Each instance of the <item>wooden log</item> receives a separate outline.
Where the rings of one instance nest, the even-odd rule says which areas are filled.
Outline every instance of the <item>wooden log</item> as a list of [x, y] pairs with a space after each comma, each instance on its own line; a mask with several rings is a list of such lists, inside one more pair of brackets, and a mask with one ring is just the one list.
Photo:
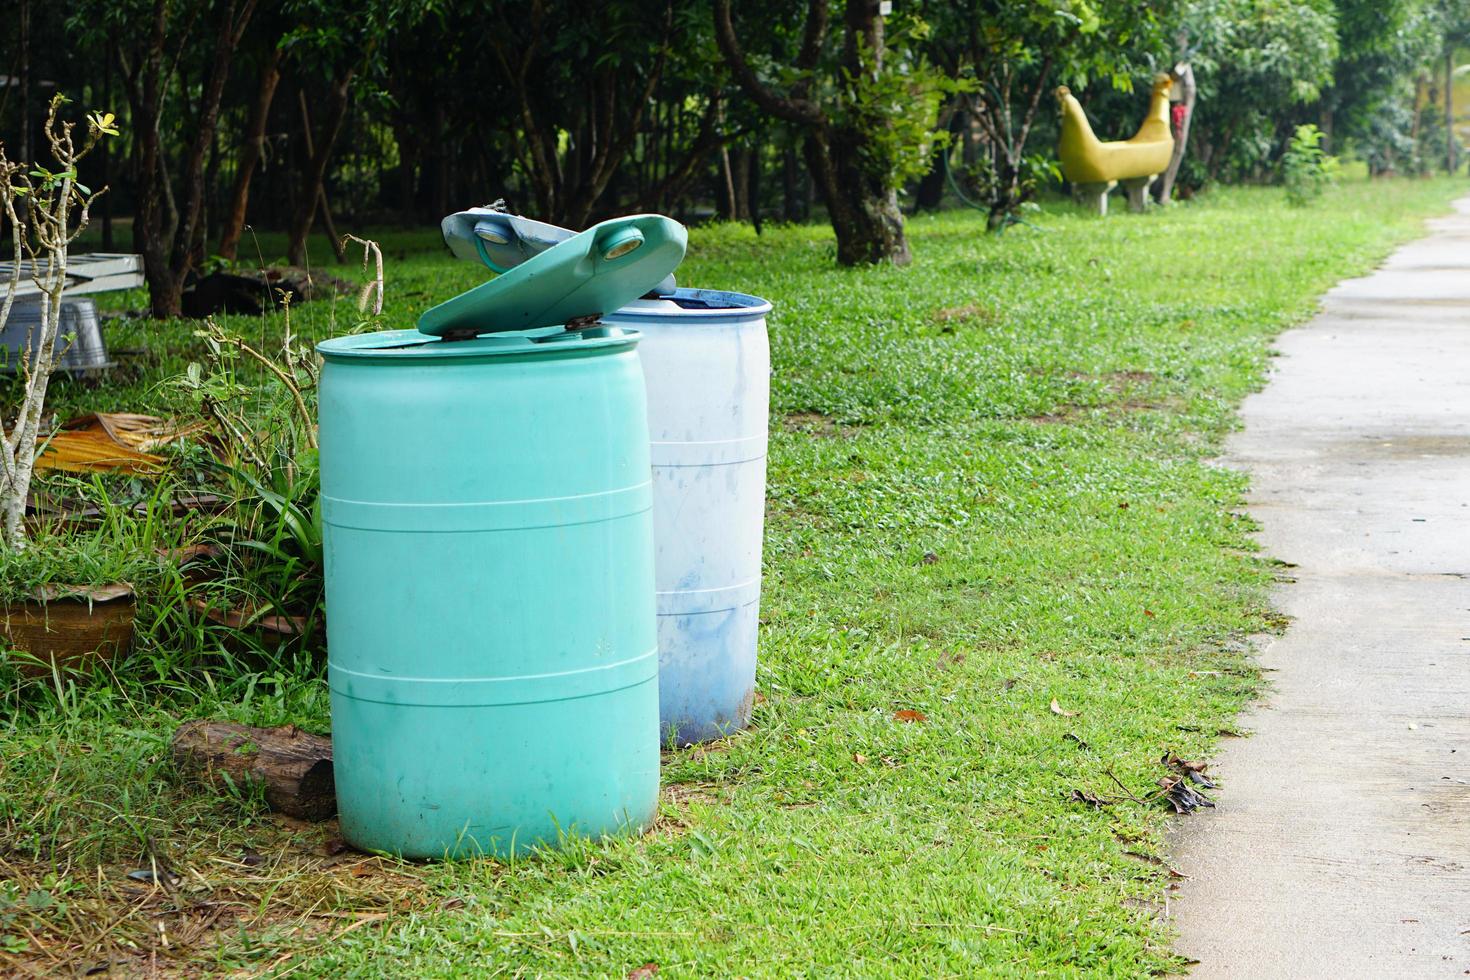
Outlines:
[[180, 771], [225, 787], [225, 776], [239, 788], [258, 783], [264, 786], [266, 803], [272, 810], [306, 820], [321, 821], [336, 814], [331, 738], [305, 732], [292, 725], [275, 728], [258, 728], [222, 721], [192, 720], [180, 725], [171, 742], [172, 758]]

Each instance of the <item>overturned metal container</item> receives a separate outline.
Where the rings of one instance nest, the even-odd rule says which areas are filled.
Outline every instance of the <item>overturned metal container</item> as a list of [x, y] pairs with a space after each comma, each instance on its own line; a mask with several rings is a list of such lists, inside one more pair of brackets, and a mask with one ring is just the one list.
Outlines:
[[[115, 366], [106, 349], [95, 302], [89, 298], [63, 299], [55, 348], [58, 354], [55, 371], [68, 373], [76, 377], [85, 377]], [[9, 317], [0, 330], [0, 369], [7, 373], [18, 373], [30, 347], [31, 339], [41, 329], [43, 296], [28, 296], [14, 300]]]

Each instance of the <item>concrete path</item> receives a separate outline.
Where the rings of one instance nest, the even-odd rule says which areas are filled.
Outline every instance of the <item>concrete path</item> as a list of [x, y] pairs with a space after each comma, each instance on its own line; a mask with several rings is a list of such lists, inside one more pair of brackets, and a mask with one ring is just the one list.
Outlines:
[[1241, 722], [1254, 736], [1229, 742], [1210, 770], [1223, 778], [1217, 812], [1178, 821], [1174, 866], [1189, 876], [1172, 904], [1181, 953], [1199, 960], [1192, 977], [1433, 977], [1470, 975], [1470, 202], [1467, 197], [1451, 217], [1430, 222], [1430, 236], [1403, 248], [1372, 276], [1339, 284], [1315, 321], [1282, 336], [1270, 386], [1245, 402], [1245, 429], [1229, 443], [1229, 463], [1251, 472], [1250, 512], [1265, 526], [1260, 538], [1268, 554], [1297, 565], [1274, 599], [1294, 621], [1261, 655], [1273, 689]]

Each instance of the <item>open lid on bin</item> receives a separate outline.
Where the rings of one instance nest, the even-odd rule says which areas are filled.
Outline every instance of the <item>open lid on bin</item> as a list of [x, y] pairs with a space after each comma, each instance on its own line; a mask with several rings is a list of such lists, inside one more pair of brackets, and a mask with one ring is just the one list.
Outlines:
[[508, 270], [504, 274], [425, 311], [418, 320], [419, 332], [446, 337], [467, 337], [485, 333], [533, 329], [585, 322], [616, 310], [643, 295], [673, 272], [684, 257], [688, 234], [681, 224], [662, 215], [636, 215], [605, 221], [550, 246]]
[[[440, 224], [445, 243], [457, 259], [480, 262], [497, 273], [503, 273], [577, 234], [570, 229], [498, 210], [496, 206], [469, 209], [446, 216]], [[672, 293], [678, 286], [671, 275], [653, 287], [652, 292], [662, 295]]]

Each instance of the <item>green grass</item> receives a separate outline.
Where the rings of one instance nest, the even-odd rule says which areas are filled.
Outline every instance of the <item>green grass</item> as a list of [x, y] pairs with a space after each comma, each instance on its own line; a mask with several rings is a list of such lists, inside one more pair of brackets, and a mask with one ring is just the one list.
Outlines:
[[[1244, 479], [1212, 465], [1240, 398], [1261, 383], [1273, 335], [1306, 317], [1334, 280], [1366, 270], [1462, 189], [1444, 180], [1344, 184], [1311, 209], [1291, 210], [1277, 189], [1222, 190], [1162, 213], [1095, 220], [1060, 205], [998, 239], [967, 211], [912, 219], [913, 268], [836, 269], [826, 228], [696, 229], [680, 281], [772, 298], [773, 407], [758, 705], [752, 730], [711, 747], [667, 754], [660, 825], [644, 839], [580, 843], [539, 860], [419, 866], [341, 886], [340, 866], [311, 856], [326, 830], [280, 825], [252, 799], [212, 796], [173, 780], [161, 750], [177, 718], [202, 714], [326, 729], [325, 686], [310, 659], [244, 664], [160, 613], [134, 661], [105, 685], [46, 691], [12, 682], [0, 731], [0, 859], [80, 883], [67, 901], [104, 901], [103, 884], [154, 852], [197, 872], [201, 897], [234, 887], [257, 903], [172, 955], [208, 969], [278, 970], [293, 976], [620, 975], [649, 962], [664, 976], [1151, 974], [1180, 968], [1159, 910], [1169, 879], [1160, 863], [1168, 814], [1124, 799], [1097, 811], [1070, 799], [1073, 789], [1120, 798], [1114, 776], [1140, 798], [1153, 790], [1164, 751], [1205, 758], [1260, 682], [1245, 650], [1248, 635], [1281, 625], [1265, 601], [1273, 567], [1254, 551], [1239, 505]], [[122, 384], [58, 388], [57, 410], [178, 410], [180, 393], [161, 383], [198, 349], [190, 324], [135, 321], [108, 327], [111, 346], [137, 349]], [[476, 269], [450, 261], [428, 233], [387, 234], [389, 326], [409, 325], [416, 310], [476, 283]], [[299, 306], [292, 327], [307, 337], [350, 328], [357, 316], [346, 301]], [[271, 855], [275, 877], [220, 866], [249, 847]], [[54, 912], [20, 915], [40, 937], [65, 934]], [[258, 340], [280, 334], [275, 317], [230, 323]], [[124, 936], [145, 952], [150, 940], [133, 922]], [[30, 941], [23, 963], [48, 965]]]

